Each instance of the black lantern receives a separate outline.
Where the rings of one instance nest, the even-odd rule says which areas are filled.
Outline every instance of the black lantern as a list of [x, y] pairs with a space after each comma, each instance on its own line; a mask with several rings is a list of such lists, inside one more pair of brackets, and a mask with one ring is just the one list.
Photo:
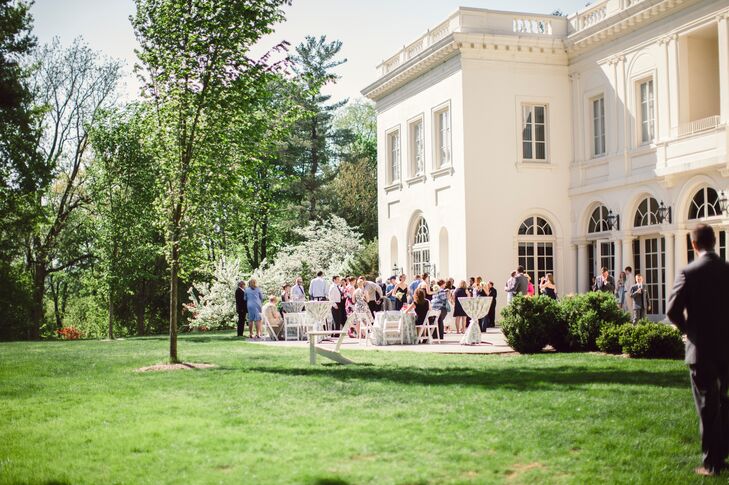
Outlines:
[[729, 200], [725, 192], [721, 190], [720, 195], [718, 202], [722, 213], [728, 216], [729, 216]]
[[397, 275], [401, 274], [401, 267], [400, 269], [397, 265], [397, 263], [393, 263], [392, 272], [393, 275]]
[[618, 214], [613, 214], [612, 210], [611, 209], [608, 213], [606, 220], [609, 229], [612, 230], [619, 230], [620, 218]]
[[661, 201], [659, 206], [656, 211], [656, 218], [658, 223], [661, 224], [665, 222], [671, 223], [672, 215], [672, 211], [671, 207], [665, 207], [664, 203], [665, 202]]

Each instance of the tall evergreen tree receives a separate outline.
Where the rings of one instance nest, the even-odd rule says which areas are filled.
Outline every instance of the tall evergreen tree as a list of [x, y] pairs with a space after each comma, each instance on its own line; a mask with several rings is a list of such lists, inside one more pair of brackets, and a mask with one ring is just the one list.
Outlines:
[[315, 37], [307, 36], [305, 40], [296, 47], [296, 53], [291, 56], [294, 71], [301, 86], [301, 105], [305, 108], [306, 116], [296, 124], [288, 150], [288, 156], [295, 174], [300, 180], [292, 194], [297, 200], [305, 201], [302, 216], [308, 220], [315, 220], [321, 213], [317, 203], [323, 199], [323, 189], [334, 175], [335, 147], [342, 133], [334, 128], [333, 123], [335, 112], [347, 103], [347, 99], [330, 103], [331, 95], [322, 93], [325, 87], [335, 82], [339, 77], [333, 70], [347, 61], [338, 58], [342, 45], [341, 41], [328, 42], [325, 36]]

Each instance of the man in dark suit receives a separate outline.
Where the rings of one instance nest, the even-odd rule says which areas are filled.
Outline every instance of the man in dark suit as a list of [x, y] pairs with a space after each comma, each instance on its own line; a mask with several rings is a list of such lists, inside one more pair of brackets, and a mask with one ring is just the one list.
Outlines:
[[237, 336], [242, 337], [244, 332], [246, 316], [247, 312], [247, 302], [245, 296], [245, 281], [239, 281], [235, 294], [236, 307], [236, 311], [238, 315], [237, 330]]
[[643, 276], [639, 273], [635, 274], [636, 283], [630, 287], [629, 294], [633, 302], [632, 319], [632, 323], [636, 323], [640, 320], [646, 318], [647, 312], [650, 311], [650, 295], [648, 289], [644, 283]]
[[601, 274], [597, 276], [594, 286], [592, 289], [594, 291], [599, 291], [608, 292], [614, 294], [615, 292], [615, 285], [614, 278], [610, 276], [609, 271], [607, 267], [602, 267]]
[[527, 296], [528, 290], [529, 281], [527, 277], [524, 273], [525, 269], [523, 266], [518, 266], [513, 289], [514, 296], [521, 295]]
[[714, 251], [716, 239], [713, 229], [709, 226], [700, 223], [691, 233], [691, 242], [697, 258], [677, 276], [668, 304], [667, 317], [687, 336], [685, 362], [689, 365], [693, 393], [700, 421], [700, 431], [704, 465], [695, 470], [697, 474], [707, 476], [717, 475], [727, 466], [725, 461], [729, 455], [729, 399], [726, 394], [729, 376], [729, 264], [721, 259]]

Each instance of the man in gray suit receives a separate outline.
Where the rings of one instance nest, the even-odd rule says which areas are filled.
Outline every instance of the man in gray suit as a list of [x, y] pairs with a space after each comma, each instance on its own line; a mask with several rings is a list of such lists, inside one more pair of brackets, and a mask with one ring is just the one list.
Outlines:
[[691, 243], [697, 258], [681, 272], [676, 279], [668, 304], [667, 316], [687, 336], [685, 362], [689, 365], [692, 389], [700, 422], [701, 443], [703, 455], [703, 466], [695, 470], [697, 474], [705, 476], [718, 475], [722, 469], [727, 467], [726, 460], [729, 455], [729, 399], [726, 394], [729, 381], [729, 264], [721, 259], [714, 251], [716, 237], [712, 227], [700, 223], [691, 233]]
[[521, 295], [528, 295], [528, 287], [529, 281], [527, 277], [524, 273], [525, 270], [523, 266], [518, 266], [517, 271], [515, 278], [514, 288], [513, 292], [514, 296]]
[[635, 278], [637, 283], [631, 287], [629, 291], [631, 300], [633, 301], [632, 320], [632, 324], [646, 317], [647, 312], [650, 311], [650, 296], [647, 288], [644, 284], [643, 276], [637, 272]]
[[610, 276], [609, 271], [607, 267], [602, 267], [601, 274], [597, 276], [594, 287], [591, 289], [594, 291], [599, 291], [608, 292], [614, 295], [615, 291], [615, 284], [614, 280], [612, 276]]

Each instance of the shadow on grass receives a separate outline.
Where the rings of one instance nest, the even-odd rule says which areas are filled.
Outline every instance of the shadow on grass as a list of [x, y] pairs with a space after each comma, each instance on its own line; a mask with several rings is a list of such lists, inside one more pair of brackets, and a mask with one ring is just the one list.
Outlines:
[[317, 478], [308, 482], [311, 485], [350, 485], [350, 482], [340, 478]]
[[[219, 342], [246, 341], [243, 338], [237, 337], [235, 333], [220, 333], [202, 334], [196, 333], [194, 334], [182, 334], [178, 335], [178, 340], [186, 342], [200, 343]], [[169, 336], [165, 335], [157, 335], [153, 336], [132, 337], [127, 340], [164, 341], [169, 341]]]
[[367, 365], [337, 366], [328, 366], [305, 368], [291, 368], [258, 366], [248, 367], [248, 371], [277, 375], [311, 377], [325, 377], [343, 381], [355, 380], [368, 381], [386, 381], [409, 385], [473, 386], [487, 388], [502, 388], [523, 391], [558, 387], [566, 389], [594, 384], [603, 384], [634, 385], [673, 388], [688, 388], [688, 373], [683, 371], [651, 371], [579, 366], [500, 368], [480, 368], [452, 367], [440, 369], [411, 367], [388, 367]]

